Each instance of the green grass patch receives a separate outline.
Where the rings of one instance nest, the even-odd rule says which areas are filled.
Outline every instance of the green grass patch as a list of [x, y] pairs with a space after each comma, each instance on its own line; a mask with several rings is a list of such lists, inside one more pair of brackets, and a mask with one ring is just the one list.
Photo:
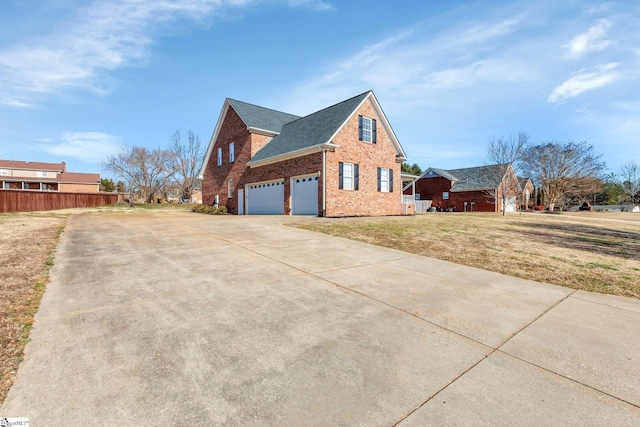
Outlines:
[[594, 262], [585, 264], [585, 267], [591, 269], [600, 268], [608, 270], [618, 271], [618, 269], [612, 265], [599, 263], [592, 263]]
[[622, 244], [622, 243], [616, 240], [613, 240], [595, 236], [593, 236], [579, 235], [579, 234], [574, 237], [579, 240], [592, 243], [596, 243], [606, 245], [618, 246]]

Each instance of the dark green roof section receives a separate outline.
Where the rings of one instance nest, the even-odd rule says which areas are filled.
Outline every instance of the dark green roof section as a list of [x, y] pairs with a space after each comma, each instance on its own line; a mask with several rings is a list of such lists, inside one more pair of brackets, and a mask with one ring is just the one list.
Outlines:
[[497, 189], [506, 173], [509, 166], [508, 164], [501, 164], [497, 165], [493, 165], [476, 167], [450, 170], [446, 171], [457, 179], [451, 189], [452, 192], [491, 189]]
[[266, 159], [329, 142], [332, 137], [362, 102], [372, 91], [368, 91], [359, 95], [283, 125], [280, 134], [275, 137], [252, 157], [252, 161], [258, 161]]
[[246, 125], [249, 127], [260, 129], [276, 133], [280, 132], [284, 124], [301, 118], [298, 116], [262, 107], [229, 98], [227, 100]]

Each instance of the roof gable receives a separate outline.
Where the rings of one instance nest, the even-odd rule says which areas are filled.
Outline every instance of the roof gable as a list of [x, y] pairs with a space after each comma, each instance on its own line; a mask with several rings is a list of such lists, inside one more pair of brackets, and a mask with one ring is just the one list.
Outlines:
[[446, 170], [442, 169], [434, 168], [430, 167], [419, 177], [422, 178], [432, 178], [438, 176], [443, 177], [452, 181], [457, 181], [458, 179]]
[[215, 128], [211, 138], [200, 169], [199, 178], [203, 179], [206, 168], [213, 151], [213, 148], [228, 112], [231, 107], [245, 124], [248, 130], [273, 136], [277, 135], [285, 123], [298, 119], [300, 117], [294, 115], [275, 110], [262, 107], [229, 98], [226, 98]]
[[532, 180], [528, 177], [516, 177], [518, 178], [518, 182], [521, 188], [521, 189], [525, 189], [525, 187], [530, 183], [532, 187], [533, 185]]
[[286, 124], [282, 127], [282, 131], [260, 150], [251, 161], [258, 161], [329, 142], [351, 115], [371, 92], [367, 92], [339, 103]]
[[400, 158], [407, 158], [387, 120], [372, 91], [368, 91], [359, 95], [283, 125], [281, 132], [260, 150], [249, 163], [257, 166], [272, 161], [276, 161], [284, 156], [299, 153], [303, 155], [317, 147], [331, 145], [333, 139], [363, 103], [369, 99], [373, 104], [378, 116], [390, 137]]

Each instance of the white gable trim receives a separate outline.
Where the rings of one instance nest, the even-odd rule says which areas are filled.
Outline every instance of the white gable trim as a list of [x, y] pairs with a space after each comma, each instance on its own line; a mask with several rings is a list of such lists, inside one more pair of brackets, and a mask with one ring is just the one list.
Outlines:
[[247, 127], [247, 130], [251, 133], [259, 134], [261, 135], [273, 137], [279, 135], [279, 132], [276, 132], [268, 130], [258, 128], [254, 127]]
[[222, 110], [219, 117], [215, 128], [211, 138], [200, 170], [199, 177], [200, 181], [204, 178], [204, 174], [211, 155], [216, 141], [229, 108], [230, 108], [230, 104], [228, 98], [224, 102]]
[[357, 112], [367, 100], [371, 99], [375, 110], [392, 142], [397, 152], [397, 158], [402, 161], [406, 161], [408, 158], [406, 155], [397, 138], [375, 96], [371, 90], [368, 94], [352, 112], [337, 130], [329, 139], [326, 143], [330, 143], [343, 128], [346, 124]]

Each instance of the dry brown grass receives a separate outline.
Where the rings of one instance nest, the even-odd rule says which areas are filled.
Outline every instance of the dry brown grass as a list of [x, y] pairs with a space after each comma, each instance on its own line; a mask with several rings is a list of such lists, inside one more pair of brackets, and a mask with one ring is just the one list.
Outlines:
[[0, 289], [0, 403], [3, 402], [14, 380], [19, 364], [22, 360], [25, 346], [29, 340], [29, 333], [42, 296], [44, 292], [49, 269], [53, 263], [53, 254], [66, 221], [66, 216], [54, 213], [45, 213], [41, 214], [0, 214]]
[[300, 227], [392, 248], [523, 278], [560, 285], [572, 288], [640, 298], [640, 214], [601, 215], [595, 212], [576, 215], [530, 214], [501, 216], [494, 214], [432, 213], [409, 217], [325, 219], [295, 224]]

